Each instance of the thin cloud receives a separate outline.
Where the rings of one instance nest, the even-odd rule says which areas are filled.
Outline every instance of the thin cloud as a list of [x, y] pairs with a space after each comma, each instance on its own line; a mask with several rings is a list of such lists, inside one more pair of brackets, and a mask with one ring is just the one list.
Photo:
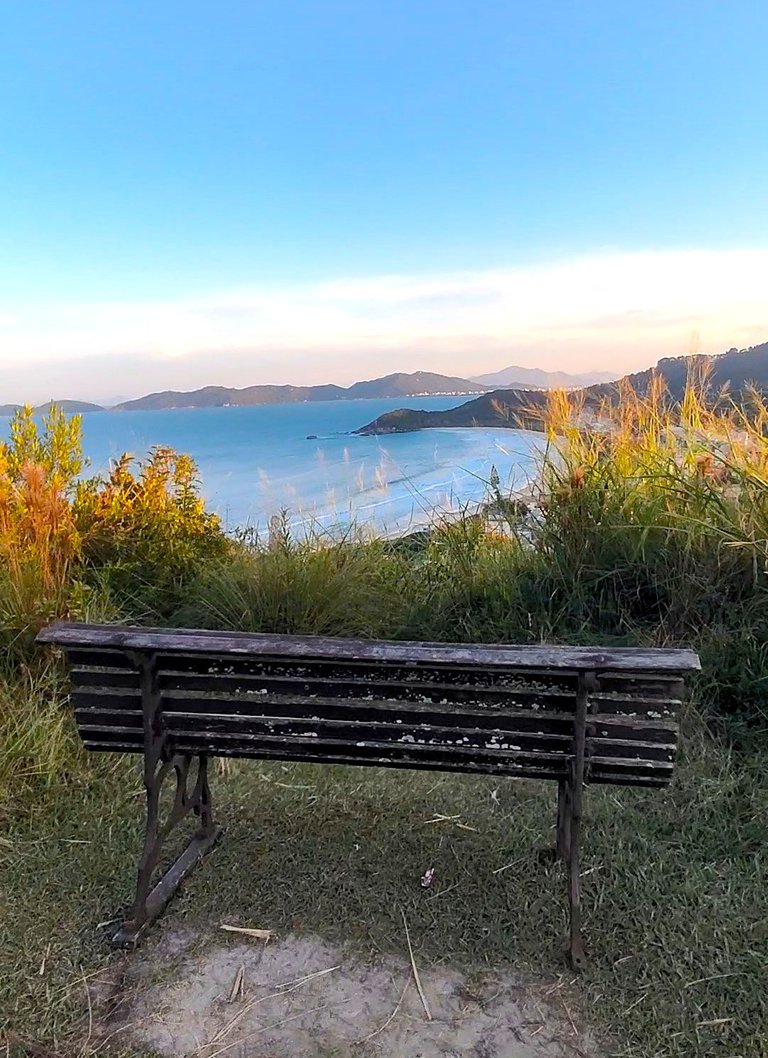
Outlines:
[[463, 375], [477, 374], [513, 363], [569, 370], [634, 370], [662, 356], [689, 352], [692, 331], [698, 332], [702, 352], [768, 339], [768, 299], [763, 278], [768, 272], [768, 249], [719, 251], [699, 250], [596, 255], [516, 268], [422, 276], [393, 275], [333, 279], [312, 284], [249, 287], [207, 292], [179, 300], [90, 302], [0, 306], [2, 385], [0, 400], [41, 400], [64, 394], [99, 400], [115, 393], [131, 395], [162, 388], [192, 388], [209, 383], [241, 385], [270, 382], [349, 382], [389, 371], [423, 369]]

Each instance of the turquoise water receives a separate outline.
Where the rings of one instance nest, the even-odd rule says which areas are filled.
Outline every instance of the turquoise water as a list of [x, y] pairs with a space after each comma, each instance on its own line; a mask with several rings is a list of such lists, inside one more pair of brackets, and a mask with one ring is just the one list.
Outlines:
[[[492, 466], [497, 467], [503, 488], [522, 488], [532, 471], [542, 437], [520, 431], [480, 429], [433, 430], [377, 437], [359, 437], [349, 433], [386, 411], [405, 406], [435, 410], [456, 406], [460, 397], [320, 402], [266, 406], [135, 412], [96, 412], [83, 416], [84, 450], [90, 461], [90, 472], [107, 472], [110, 460], [127, 451], [141, 457], [154, 445], [167, 445], [193, 456], [199, 467], [203, 495], [229, 528], [248, 526], [264, 531], [270, 517], [285, 510], [297, 535], [313, 524], [327, 529], [354, 521], [369, 526], [378, 533], [400, 533], [427, 523], [437, 513], [450, 513], [483, 500]], [[8, 420], [0, 420], [0, 434], [4, 434]]]

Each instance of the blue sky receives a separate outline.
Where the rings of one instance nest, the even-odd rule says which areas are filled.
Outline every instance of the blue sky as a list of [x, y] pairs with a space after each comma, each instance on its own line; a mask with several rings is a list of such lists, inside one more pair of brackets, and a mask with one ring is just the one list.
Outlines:
[[[477, 3], [442, 0], [327, 2], [14, 2], [4, 8], [0, 55], [0, 364], [8, 368], [0, 402], [83, 376], [80, 390], [132, 389], [130, 362], [142, 364], [142, 385], [184, 383], [340, 380], [416, 366], [475, 374], [513, 361], [563, 367], [643, 366], [657, 354], [685, 352], [692, 341], [708, 351], [768, 339], [768, 304], [751, 273], [765, 267], [768, 248], [768, 5], [761, 0], [628, 3], [586, 1]], [[561, 277], [580, 290], [606, 286], [605, 303], [564, 319]], [[703, 289], [677, 298], [674, 280], [685, 265]], [[621, 338], [588, 323], [622, 316]], [[532, 282], [542, 307], [534, 322], [527, 317]], [[569, 320], [582, 336], [557, 339]], [[549, 331], [543, 305], [554, 305]]]

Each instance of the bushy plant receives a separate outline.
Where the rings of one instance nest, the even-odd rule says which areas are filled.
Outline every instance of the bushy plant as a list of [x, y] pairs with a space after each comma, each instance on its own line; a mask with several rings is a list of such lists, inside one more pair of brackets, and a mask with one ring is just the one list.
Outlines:
[[7, 648], [24, 646], [30, 635], [55, 616], [67, 613], [76, 590], [74, 569], [81, 545], [68, 498], [68, 491], [81, 467], [79, 418], [68, 419], [52, 406], [39, 428], [29, 408], [19, 411], [11, 422], [9, 441], [0, 444], [0, 632]]
[[100, 579], [135, 617], [165, 619], [177, 608], [184, 585], [204, 564], [215, 561], [226, 553], [228, 543], [217, 516], [206, 511], [198, 486], [196, 465], [189, 456], [178, 454], [166, 447], [155, 447], [145, 460], [135, 461], [127, 454], [115, 463], [106, 481], [91, 479], [80, 483], [75, 492], [72, 505], [73, 518], [81, 539], [81, 557], [88, 579]]
[[35, 632], [55, 618], [117, 617], [163, 620], [177, 608], [184, 583], [195, 575], [203, 563], [221, 558], [229, 545], [216, 516], [207, 512], [199, 492], [194, 461], [167, 448], [158, 448], [137, 464], [127, 455], [118, 460], [107, 479], [81, 477], [84, 466], [80, 415], [69, 418], [53, 405], [39, 422], [28, 407], [18, 412], [11, 421], [8, 440], [0, 443], [0, 643], [5, 645], [4, 660], [11, 663], [28, 653]]

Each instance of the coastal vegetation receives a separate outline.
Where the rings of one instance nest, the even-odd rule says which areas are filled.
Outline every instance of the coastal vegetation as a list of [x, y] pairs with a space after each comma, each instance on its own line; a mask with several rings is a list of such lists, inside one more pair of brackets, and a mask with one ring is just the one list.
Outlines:
[[[754, 392], [736, 404], [712, 398], [705, 374], [671, 394], [660, 377], [634, 389], [625, 383], [595, 414], [583, 394], [553, 393], [539, 406], [549, 442], [537, 478], [525, 496], [505, 496], [492, 476], [486, 508], [397, 540], [372, 539], [364, 529], [293, 539], [286, 518], [276, 517], [264, 533], [229, 537], [201, 500], [191, 459], [160, 447], [138, 461], [120, 459], [106, 478], [89, 478], [81, 456], [79, 420], [50, 408], [41, 426], [29, 410], [19, 411], [0, 453], [0, 932], [0, 1027], [64, 1053], [88, 1054], [93, 993], [88, 983], [109, 970], [112, 961], [94, 911], [110, 918], [125, 899], [137, 841], [138, 770], [128, 762], [84, 753], [75, 736], [59, 662], [33, 646], [36, 630], [55, 617], [233, 629], [435, 640], [692, 645], [704, 664], [685, 718], [679, 776], [668, 794], [590, 789], [585, 853], [594, 958], [580, 985], [561, 984], [568, 1002], [614, 1039], [612, 1053], [641, 1058], [696, 1055], [761, 1057], [768, 1053], [768, 780], [768, 405]], [[386, 952], [402, 946], [401, 907], [407, 907], [412, 939], [425, 957], [456, 960], [474, 968], [503, 961], [540, 976], [561, 974], [559, 867], [535, 867], [533, 849], [549, 840], [552, 791], [536, 783], [262, 764], [230, 766], [215, 785], [222, 812], [238, 804], [215, 878], [203, 869], [193, 880], [195, 913], [219, 921], [224, 914], [281, 930], [310, 930]], [[417, 879], [433, 861], [441, 881], [437, 894], [421, 891]], [[183, 897], [173, 913], [189, 913]]]

